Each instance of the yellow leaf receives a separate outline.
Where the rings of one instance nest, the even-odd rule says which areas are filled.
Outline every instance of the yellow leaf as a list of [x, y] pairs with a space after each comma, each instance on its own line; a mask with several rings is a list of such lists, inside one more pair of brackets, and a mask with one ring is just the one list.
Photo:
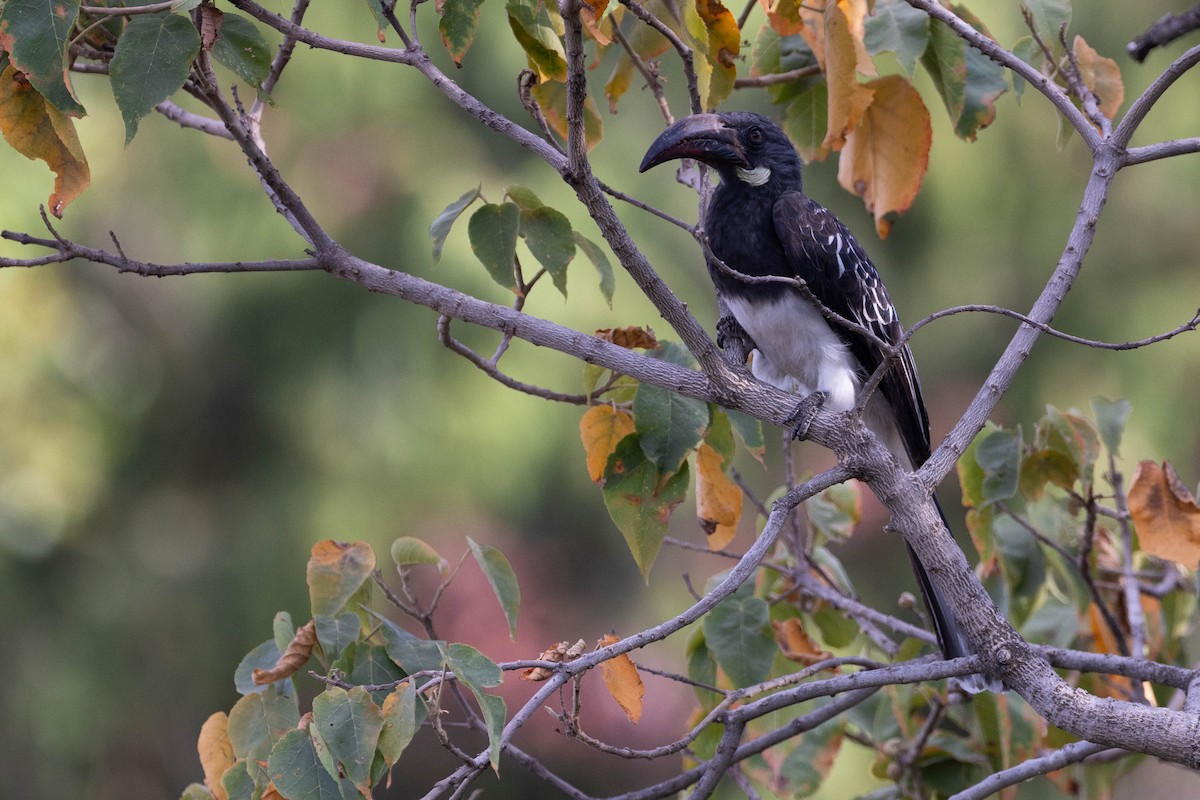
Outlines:
[[207, 787], [217, 800], [228, 800], [228, 794], [221, 782], [222, 776], [235, 762], [232, 745], [228, 735], [228, 717], [225, 712], [214, 712], [201, 727], [198, 743], [198, 751]]
[[1080, 36], [1076, 36], [1073, 42], [1073, 54], [1083, 82], [1097, 97], [1101, 113], [1110, 120], [1114, 118], [1124, 98], [1124, 89], [1119, 67], [1113, 59], [1101, 56]]
[[741, 515], [743, 500], [743, 492], [722, 470], [722, 456], [707, 443], [701, 443], [697, 453], [697, 475], [696, 479], [697, 511], [701, 527], [706, 532], [708, 548], [714, 551], [724, 549], [735, 536], [737, 523]]
[[599, 483], [603, 478], [608, 459], [620, 441], [635, 430], [632, 415], [609, 405], [598, 405], [590, 408], [581, 418], [580, 427], [581, 438], [585, 449], [588, 472], [593, 482]]
[[772, 626], [775, 632], [776, 641], [783, 655], [790, 660], [805, 664], [813, 664], [831, 658], [832, 654], [823, 650], [809, 637], [800, 619], [794, 617], [779, 621], [772, 621]]
[[1182, 483], [1170, 463], [1165, 461], [1161, 468], [1153, 461], [1141, 461], [1138, 467], [1128, 493], [1128, 506], [1137, 530], [1141, 548], [1152, 555], [1194, 568], [1200, 560], [1200, 507], [1191, 493]]
[[868, 211], [873, 213], [879, 235], [883, 239], [891, 228], [888, 216], [906, 211], [915, 199], [927, 168], [932, 138], [929, 114], [917, 91], [902, 75], [889, 75], [867, 83], [874, 95], [857, 128], [849, 134], [839, 160], [838, 178], [841, 185], [849, 191], [862, 197]]
[[740, 51], [741, 35], [734, 15], [718, 0], [694, 0], [696, 11], [703, 23], [707, 33], [706, 59], [713, 69], [706, 96], [703, 101], [706, 108], [715, 108], [729, 96], [736, 78], [736, 62]]
[[[636, 724], [640, 719], [642, 712], [642, 701], [645, 691], [643, 683], [635, 666], [626, 653], [601, 663], [600, 667], [605, 684], [610, 694], [616, 701], [630, 721]], [[609, 634], [601, 638], [597, 647], [604, 647], [619, 641], [617, 636]]]
[[847, 135], [857, 127], [872, 100], [872, 90], [858, 81], [860, 45], [856, 43], [853, 31], [853, 20], [849, 18], [843, 6], [853, 7], [850, 2], [826, 3], [824, 14], [824, 68], [828, 90], [828, 127], [823, 146], [839, 151], [845, 143]]
[[83, 192], [90, 183], [90, 171], [72, 121], [51, 105], [36, 91], [23, 74], [8, 65], [0, 75], [0, 133], [15, 150], [28, 158], [43, 160], [56, 175], [54, 190], [48, 200], [48, 209], [57, 217], [61, 217], [65, 207]]
[[[532, 88], [531, 93], [536, 100], [551, 128], [565, 140], [568, 136], [566, 109], [566, 89], [563, 83], [555, 81], [542, 81]], [[589, 95], [584, 102], [584, 126], [585, 146], [589, 151], [602, 137], [603, 123], [593, 100]]]

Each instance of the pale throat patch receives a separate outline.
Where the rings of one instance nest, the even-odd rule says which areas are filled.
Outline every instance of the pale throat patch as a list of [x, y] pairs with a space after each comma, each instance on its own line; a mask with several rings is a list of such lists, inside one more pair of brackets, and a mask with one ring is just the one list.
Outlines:
[[742, 181], [752, 186], [760, 186], [766, 183], [771, 177], [771, 170], [765, 166], [759, 166], [749, 170], [738, 168], [736, 171], [737, 177]]

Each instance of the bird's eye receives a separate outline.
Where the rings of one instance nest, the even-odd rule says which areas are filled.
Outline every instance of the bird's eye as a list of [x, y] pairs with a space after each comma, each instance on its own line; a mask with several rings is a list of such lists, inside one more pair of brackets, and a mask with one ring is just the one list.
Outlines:
[[747, 132], [747, 141], [752, 144], [761, 144], [764, 138], [763, 130], [759, 127], [755, 126], [750, 128]]

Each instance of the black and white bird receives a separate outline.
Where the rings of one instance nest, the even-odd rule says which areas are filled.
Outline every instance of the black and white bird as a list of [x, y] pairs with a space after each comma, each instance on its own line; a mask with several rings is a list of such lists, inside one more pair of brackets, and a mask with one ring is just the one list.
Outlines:
[[[731, 269], [748, 276], [778, 276], [802, 279], [819, 304], [871, 332], [882, 341], [893, 345], [903, 334], [895, 308], [871, 261], [849, 230], [831, 212], [803, 194], [800, 157], [784, 132], [764, 116], [746, 112], [692, 115], [669, 126], [650, 147], [641, 164], [640, 172], [673, 159], [691, 158], [711, 166], [721, 177], [705, 213], [705, 227], [713, 255]], [[853, 409], [865, 382], [887, 356], [878, 342], [856, 330], [829, 320], [815, 304], [794, 287], [780, 282], [745, 282], [709, 258], [708, 269], [719, 296], [754, 345], [751, 371], [757, 378], [780, 389], [803, 396], [823, 392], [825, 408], [841, 411]], [[864, 421], [906, 469], [918, 468], [930, 455], [929, 423], [911, 351], [904, 345], [864, 407]], [[974, 653], [950, 608], [910, 549], [909, 553], [944, 656], [952, 659]], [[974, 675], [961, 683], [970, 691], [994, 687]]]

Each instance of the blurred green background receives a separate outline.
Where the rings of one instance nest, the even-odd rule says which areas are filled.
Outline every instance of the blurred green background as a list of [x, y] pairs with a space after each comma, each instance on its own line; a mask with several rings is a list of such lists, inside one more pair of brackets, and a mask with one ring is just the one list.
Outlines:
[[[271, 635], [270, 620], [279, 609], [307, 618], [304, 564], [318, 538], [366, 539], [384, 561], [396, 535], [423, 536], [455, 561], [469, 536], [502, 548], [514, 563], [524, 594], [520, 634], [514, 644], [477, 569], [469, 563], [446, 597], [439, 635], [473, 643], [496, 660], [534, 656], [552, 642], [634, 631], [686, 606], [685, 571], [698, 586], [724, 563], [666, 550], [645, 587], [585, 470], [577, 432], [580, 410], [509, 392], [436, 343], [433, 313], [318, 274], [197, 276], [150, 281], [91, 264], [0, 270], [0, 638], [8, 654], [0, 711], [0, 798], [170, 798], [201, 775], [194, 740], [205, 717], [234, 703], [233, 670], [244, 653]], [[494, 202], [510, 182], [530, 186], [595, 241], [599, 235], [551, 169], [470, 119], [409, 70], [299, 48], [266, 116], [270, 154], [328, 231], [359, 256], [500, 302], [510, 301], [474, 261], [460, 225], [435, 267], [426, 228], [445, 205], [476, 184]], [[1057, 116], [1040, 96], [1002, 97], [997, 122], [970, 145], [954, 138], [928, 82], [920, 84], [936, 126], [930, 171], [914, 208], [881, 243], [859, 201], [836, 187], [834, 161], [809, 168], [808, 190], [859, 233], [908, 323], [949, 305], [987, 302], [1026, 311], [1059, 258], [1090, 164], [1078, 139], [1059, 148]], [[94, 184], [57, 225], [63, 236], [104, 248], [113, 230], [131, 258], [165, 262], [299, 257], [303, 246], [271, 207], [235, 146], [151, 117], [129, 146], [105, 81], [80, 75], [74, 81], [90, 115], [78, 125]], [[1117, 179], [1085, 271], [1055, 324], [1076, 335], [1115, 341], [1138, 339], [1180, 325], [1200, 306], [1194, 242], [1200, 217], [1200, 160], [1193, 156], [1133, 168]], [[1125, 459], [1170, 459], [1188, 484], [1199, 478], [1196, 413], [1200, 342], [1191, 334], [1140, 352], [1103, 352], [1043, 339], [999, 410], [999, 422], [1031, 426], [1046, 405], [1084, 408], [1096, 394], [1133, 401]], [[1008, 320], [963, 314], [928, 327], [913, 340], [936, 433], [943, 435], [965, 407], [1014, 327]], [[684, 218], [694, 219], [694, 197], [662, 171], [638, 176], [636, 162], [662, 125], [649, 94], [634, 85], [593, 154], [599, 178]], [[497, 1], [483, 7], [483, 32], [459, 71], [438, 51], [427, 6], [423, 38], [452, 79], [524, 125], [514, 78], [523, 64]], [[545, 285], [526, 309], [585, 331], [625, 324], [667, 328], [622, 274], [611, 311], [582, 257], [571, 270], [568, 302]], [[1122, 46], [1175, 3], [1123, 5], [1077, 1], [1072, 29], [1122, 66], [1128, 103], [1184, 45], [1135, 65]], [[669, 773], [677, 764], [611, 764], [536, 719], [518, 740], [591, 793], [620, 792]], [[712, 293], [695, 247], [683, 233], [627, 205], [617, 209], [656, 268], [711, 330]], [[682, 730], [691, 701], [687, 691], [652, 683], [645, 722], [631, 730], [608, 698], [591, 695], [598, 734], [640, 747], [670, 741]], [[41, 232], [37, 208], [52, 189], [47, 169], [0, 147], [0, 228]], [[1144, 123], [1137, 144], [1198, 133], [1200, 79], [1188, 74]], [[562, 356], [517, 344], [503, 365], [519, 379], [577, 392], [581, 366]], [[419, 797], [452, 761], [429, 743], [404, 761], [388, 797]], [[366, 7], [314, 8], [308, 22], [331, 35], [374, 41]], [[888, 604], [907, 585], [906, 569], [876, 576], [850, 551], [846, 558], [866, 596]], [[1015, 3], [977, 9], [1001, 43], [1021, 35]], [[865, 756], [840, 769], [822, 796], [839, 799], [863, 788]], [[518, 765], [508, 764], [502, 797], [542, 796]], [[881, 541], [875, 513], [857, 541], [902, 560], [899, 541]], [[773, 435], [769, 470], [741, 465], [765, 493], [780, 479]], [[648, 664], [676, 665], [683, 644], [671, 642], [642, 656]], [[740, 91], [726, 106], [770, 111], [761, 90]], [[679, 509], [676, 535], [702, 541], [689, 509]], [[456, 334], [489, 352], [496, 338], [458, 325]], [[799, 447], [809, 469], [828, 461], [827, 453]], [[31, 257], [39, 252], [0, 242], [2, 256]], [[524, 684], [504, 690], [514, 702], [532, 691]], [[735, 547], [745, 548], [753, 534], [748, 519]], [[593, 73], [597, 86], [608, 74], [612, 56]], [[669, 65], [672, 93], [683, 84]]]

